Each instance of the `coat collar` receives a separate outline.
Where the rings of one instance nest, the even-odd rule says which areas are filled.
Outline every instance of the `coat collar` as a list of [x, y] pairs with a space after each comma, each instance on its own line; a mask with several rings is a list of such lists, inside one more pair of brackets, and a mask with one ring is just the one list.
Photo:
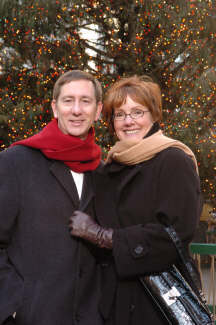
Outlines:
[[81, 200], [79, 198], [76, 186], [72, 176], [70, 170], [66, 165], [61, 162], [57, 161], [52, 161], [50, 168], [51, 173], [52, 173], [67, 193], [72, 200], [76, 208], [81, 210], [84, 211], [87, 207], [89, 203], [92, 199], [94, 195], [94, 192], [92, 182], [91, 172], [88, 172], [84, 173], [84, 179]]
[[[109, 218], [109, 226], [115, 228], [119, 228], [120, 226], [118, 212], [118, 203], [123, 189], [130, 181], [137, 174], [141, 171], [141, 164], [136, 165], [132, 166], [125, 166], [117, 164], [112, 163], [94, 172], [95, 190], [96, 191], [95, 198], [95, 204], [96, 212], [98, 220], [101, 225], [106, 225], [107, 221], [107, 218]], [[104, 202], [109, 202], [109, 206], [108, 211], [104, 211]], [[110, 218], [110, 212], [112, 215]]]
[[72, 200], [75, 206], [78, 206], [79, 204], [79, 199], [77, 191], [76, 186], [75, 184], [69, 168], [61, 162], [59, 161], [54, 161], [56, 160], [52, 161], [50, 168], [51, 173], [55, 176], [57, 180], [61, 185], [67, 193]]
[[120, 181], [117, 185], [118, 189], [118, 193], [119, 195], [122, 190], [127, 184], [136, 174], [140, 172], [142, 164], [143, 163], [141, 163], [134, 165], [129, 166], [117, 163], [118, 162], [113, 161], [113, 162], [105, 167], [105, 173], [106, 173], [112, 177], [119, 177], [117, 176], [121, 174]]
[[137, 164], [137, 165], [130, 166], [126, 166], [129, 168], [125, 168], [123, 171], [123, 176], [122, 176], [118, 186], [117, 195], [117, 202], [119, 202], [120, 196], [122, 191], [127, 185], [135, 176], [136, 175], [141, 171], [141, 164]]

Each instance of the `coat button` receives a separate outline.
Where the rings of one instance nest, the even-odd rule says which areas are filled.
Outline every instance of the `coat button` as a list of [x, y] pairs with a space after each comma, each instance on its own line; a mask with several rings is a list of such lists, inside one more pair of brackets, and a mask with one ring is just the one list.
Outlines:
[[132, 313], [134, 311], [135, 307], [134, 303], [133, 305], [132, 303], [129, 308], [130, 312]]
[[143, 251], [143, 247], [140, 245], [138, 245], [134, 250], [134, 252], [138, 255], [140, 255]]
[[101, 263], [101, 267], [105, 268], [109, 266], [109, 264], [104, 262], [105, 263]]

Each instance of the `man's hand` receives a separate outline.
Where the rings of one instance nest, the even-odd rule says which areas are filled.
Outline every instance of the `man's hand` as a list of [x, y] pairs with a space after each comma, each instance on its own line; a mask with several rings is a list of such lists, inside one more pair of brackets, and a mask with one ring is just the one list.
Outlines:
[[80, 211], [74, 211], [74, 212], [70, 218], [69, 226], [70, 232], [71, 235], [82, 238], [102, 248], [105, 248], [112, 249], [112, 241], [113, 229], [107, 229], [102, 227], [95, 222], [92, 217]]

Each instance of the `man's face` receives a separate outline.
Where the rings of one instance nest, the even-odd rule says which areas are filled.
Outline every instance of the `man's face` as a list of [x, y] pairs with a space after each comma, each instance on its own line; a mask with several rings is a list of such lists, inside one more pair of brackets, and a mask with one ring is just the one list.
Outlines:
[[75, 80], [77, 81], [72, 81], [63, 85], [61, 88], [60, 94], [57, 100], [52, 100], [52, 108], [55, 118], [58, 119], [58, 126], [62, 133], [67, 134], [78, 137], [84, 140], [87, 136], [88, 132], [94, 121], [98, 120], [102, 107], [102, 103], [96, 103], [95, 90], [92, 82], [88, 80]]

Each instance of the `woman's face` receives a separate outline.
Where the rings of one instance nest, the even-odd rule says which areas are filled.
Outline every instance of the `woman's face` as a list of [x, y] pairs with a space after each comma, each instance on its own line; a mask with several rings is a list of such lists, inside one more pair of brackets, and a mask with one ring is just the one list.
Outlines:
[[[133, 139], [137, 140], [141, 140], [148, 132], [151, 128], [154, 122], [151, 114], [147, 107], [143, 106], [140, 104], [134, 101], [127, 95], [126, 101], [123, 105], [118, 108], [114, 109], [114, 128], [117, 136], [119, 140]], [[125, 114], [124, 119], [120, 120], [118, 119], [119, 115], [121, 117]], [[129, 114], [133, 113], [133, 119]], [[145, 113], [142, 115], [143, 111]]]

